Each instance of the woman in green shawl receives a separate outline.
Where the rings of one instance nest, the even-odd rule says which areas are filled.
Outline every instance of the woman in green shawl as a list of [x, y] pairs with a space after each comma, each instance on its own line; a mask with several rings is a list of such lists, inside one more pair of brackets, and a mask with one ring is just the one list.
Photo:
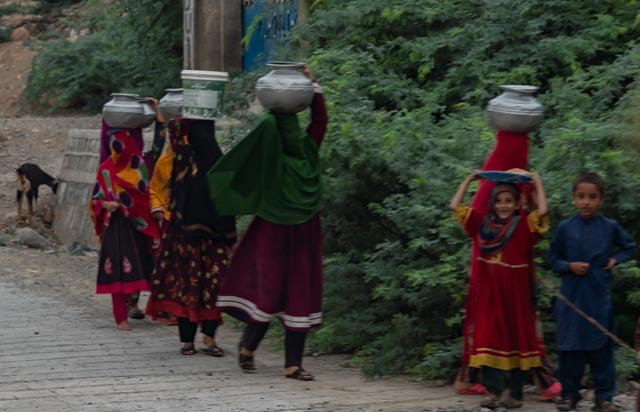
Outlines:
[[319, 215], [321, 192], [321, 170], [318, 153], [327, 125], [327, 114], [320, 87], [314, 79], [309, 69], [305, 67], [304, 73], [314, 82], [314, 96], [311, 106], [311, 122], [305, 131], [300, 127], [297, 114], [265, 113], [254, 130], [231, 149], [208, 173], [210, 195], [220, 215], [234, 215], [249, 214], [255, 217], [234, 254], [227, 275], [223, 280], [217, 304], [220, 309], [247, 323], [240, 345], [238, 358], [240, 366], [245, 372], [255, 373], [253, 354], [266, 332], [272, 319], [279, 318], [285, 326], [285, 377], [301, 380], [312, 380], [314, 376], [302, 369], [302, 357], [307, 331], [320, 325], [322, 317], [322, 237]]

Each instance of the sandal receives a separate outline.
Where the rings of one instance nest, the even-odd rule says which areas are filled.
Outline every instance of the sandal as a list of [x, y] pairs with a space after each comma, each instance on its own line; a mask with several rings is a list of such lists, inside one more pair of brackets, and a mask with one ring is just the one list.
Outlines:
[[564, 398], [560, 400], [559, 400], [556, 405], [558, 411], [566, 412], [567, 411], [572, 411], [576, 410], [577, 405], [578, 401], [577, 399], [568, 398]]
[[193, 344], [189, 345], [186, 345], [186, 344], [180, 349], [180, 353], [183, 355], [190, 356], [196, 354], [197, 352]]
[[559, 382], [555, 382], [545, 390], [540, 396], [540, 400], [543, 401], [552, 401], [556, 399], [560, 396], [562, 390], [562, 386]]
[[289, 378], [302, 381], [310, 381], [314, 380], [314, 376], [311, 373], [307, 372], [302, 368], [299, 368], [290, 374], [284, 376], [287, 378]]
[[616, 412], [618, 411], [618, 407], [610, 401], [599, 399], [595, 399], [594, 404], [594, 408], [593, 406], [592, 411], [597, 412]]
[[249, 373], [255, 373], [256, 371], [254, 360], [253, 356], [241, 354], [241, 349], [242, 349], [239, 345], [238, 354], [238, 363], [240, 367], [244, 372]]
[[488, 397], [481, 401], [479, 405], [481, 408], [485, 408], [493, 410], [498, 408], [502, 406], [501, 402], [497, 399], [492, 397]]
[[132, 319], [140, 320], [145, 319], [145, 315], [140, 309], [136, 307], [133, 307], [129, 309], [128, 313], [128, 317]]
[[457, 391], [458, 394], [471, 395], [488, 395], [489, 393], [486, 388], [486, 387], [481, 384], [476, 384], [467, 389], [461, 389]]
[[518, 400], [510, 397], [506, 397], [500, 401], [500, 406], [501, 406], [507, 409], [513, 409], [520, 408], [524, 405], [522, 400]]
[[223, 357], [224, 355], [224, 350], [219, 347], [214, 343], [211, 344], [206, 346], [202, 348], [201, 349], [202, 352], [211, 356], [218, 357]]

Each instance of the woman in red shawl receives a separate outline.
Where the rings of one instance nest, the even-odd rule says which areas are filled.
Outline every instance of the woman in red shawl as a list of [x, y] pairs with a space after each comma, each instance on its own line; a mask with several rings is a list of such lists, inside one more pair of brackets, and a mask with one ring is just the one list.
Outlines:
[[153, 260], [150, 250], [151, 246], [158, 238], [157, 225], [151, 220], [148, 186], [149, 174], [131, 131], [123, 129], [111, 129], [109, 133], [111, 154], [99, 167], [89, 209], [101, 247], [96, 293], [111, 293], [115, 321], [119, 330], [128, 331], [126, 295], [149, 289], [148, 277], [153, 267]]
[[[156, 99], [151, 97], [146, 97], [156, 113], [156, 119], [154, 129], [154, 138], [152, 144], [151, 150], [144, 152], [143, 150], [144, 144], [142, 128], [129, 129], [129, 132], [134, 141], [135, 146], [142, 154], [143, 159], [151, 178], [153, 175], [154, 165], [160, 156], [164, 145], [166, 134], [166, 123], [164, 118], [158, 107], [158, 103]], [[110, 145], [111, 135], [111, 128], [103, 118], [102, 123], [99, 164], [101, 164], [111, 156], [111, 149]], [[128, 317], [134, 319], [144, 319], [144, 314], [138, 306], [139, 298], [139, 293], [134, 293], [127, 296]], [[154, 186], [150, 182], [150, 189]], [[154, 193], [150, 192], [151, 196]]]
[[[489, 392], [490, 398], [482, 402], [481, 406], [494, 409], [500, 406], [511, 408], [522, 406], [524, 377], [524, 371], [541, 366], [540, 353], [535, 327], [535, 317], [532, 300], [531, 263], [531, 251], [540, 234], [548, 230], [541, 218], [547, 214], [546, 198], [541, 180], [537, 173], [530, 174], [535, 186], [538, 209], [526, 215], [520, 214], [520, 190], [516, 185], [508, 183], [498, 183], [490, 193], [488, 213], [462, 204], [464, 195], [471, 181], [477, 179], [476, 172], [472, 172], [460, 186], [453, 198], [450, 207], [469, 236], [474, 240], [471, 267], [474, 284], [467, 302], [474, 316], [472, 325], [468, 325], [469, 353], [468, 366], [481, 369], [482, 383]], [[500, 401], [500, 397], [505, 387], [503, 371], [511, 371], [510, 396]]]

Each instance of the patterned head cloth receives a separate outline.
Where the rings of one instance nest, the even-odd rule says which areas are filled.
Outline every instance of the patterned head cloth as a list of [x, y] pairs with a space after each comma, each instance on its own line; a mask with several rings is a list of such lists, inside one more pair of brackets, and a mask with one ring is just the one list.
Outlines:
[[498, 194], [504, 192], [512, 193], [517, 203], [520, 197], [520, 191], [516, 185], [509, 183], [499, 183], [493, 189], [489, 205], [490, 211], [484, 218], [481, 225], [479, 235], [479, 246], [480, 250], [483, 255], [492, 255], [503, 249], [510, 239], [517, 225], [520, 218], [520, 214], [516, 214], [506, 219], [501, 219], [495, 214], [494, 209], [495, 200]]
[[109, 215], [102, 210], [102, 201], [117, 201], [120, 206], [118, 210], [126, 217], [130, 219], [138, 230], [151, 237], [158, 237], [157, 226], [153, 223], [150, 214], [149, 181], [149, 173], [141, 154], [134, 136], [127, 129], [111, 129], [108, 133], [110, 137], [110, 149], [111, 155], [99, 166], [89, 208], [96, 232], [99, 237], [104, 228], [108, 225]]

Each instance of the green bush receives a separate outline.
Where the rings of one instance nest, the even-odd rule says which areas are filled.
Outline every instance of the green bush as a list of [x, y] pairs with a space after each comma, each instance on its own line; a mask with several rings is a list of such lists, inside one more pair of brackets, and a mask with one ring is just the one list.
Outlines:
[[[500, 93], [498, 85], [512, 83], [538, 85], [547, 116], [540, 129], [531, 135], [531, 168], [541, 172], [548, 192], [553, 226], [573, 214], [570, 185], [577, 172], [587, 169], [600, 172], [607, 184], [603, 213], [620, 221], [636, 239], [640, 230], [636, 217], [640, 194], [640, 160], [631, 140], [639, 135], [631, 120], [639, 108], [634, 86], [640, 72], [637, 11], [633, 1], [550, 2], [394, 0], [315, 1], [312, 15], [306, 25], [300, 26], [288, 44], [300, 47], [289, 52], [294, 57], [308, 49], [307, 59], [324, 86], [331, 122], [322, 152], [325, 165], [326, 203], [323, 215], [326, 234], [326, 323], [311, 343], [319, 346], [354, 350], [372, 375], [406, 370], [430, 377], [452, 376], [443, 366], [455, 367], [455, 350], [442, 351], [460, 338], [470, 243], [449, 216], [448, 203], [459, 182], [470, 170], [480, 167], [495, 141], [484, 111], [487, 101]], [[633, 317], [638, 311], [638, 273], [632, 264], [615, 270], [614, 296], [620, 316]], [[553, 324], [550, 318], [553, 291], [541, 286], [539, 303], [548, 331], [548, 345], [553, 348]], [[558, 284], [546, 261], [549, 235], [538, 246], [539, 277]], [[628, 338], [632, 326], [627, 322], [619, 332]]]
[[37, 55], [25, 94], [32, 105], [44, 110], [76, 109], [97, 111], [109, 98], [111, 92], [129, 92], [147, 96], [161, 97], [165, 88], [178, 86], [180, 82], [180, 72], [182, 65], [182, 3], [170, 0], [120, 0], [107, 9], [98, 9], [90, 16], [87, 25], [93, 30], [73, 43], [63, 39], [45, 42], [39, 45], [46, 49]]
[[[552, 227], [573, 214], [570, 183], [578, 172], [587, 169], [599, 172], [607, 182], [603, 213], [620, 221], [635, 239], [640, 239], [637, 206], [640, 202], [640, 54], [637, 3], [633, 0], [531, 1], [491, 0], [310, 0], [311, 15], [276, 54], [277, 58], [308, 61], [324, 88], [331, 122], [322, 149], [325, 173], [325, 201], [323, 215], [325, 239], [325, 321], [308, 342], [312, 352], [353, 352], [367, 374], [418, 373], [430, 378], [450, 378], [457, 368], [469, 258], [469, 241], [452, 219], [447, 205], [458, 184], [470, 170], [480, 167], [494, 144], [494, 132], [489, 126], [484, 109], [489, 99], [500, 93], [499, 85], [511, 83], [537, 85], [547, 118], [531, 136], [531, 168], [541, 173], [548, 194]], [[95, 21], [92, 34], [72, 44], [62, 42], [37, 58], [28, 91], [30, 100], [54, 107], [98, 108], [114, 90], [153, 94], [178, 81], [181, 55], [180, 1], [120, 0], [109, 14]], [[640, 303], [640, 272], [633, 262], [614, 270], [614, 298], [621, 336], [629, 340]], [[257, 117], [247, 110], [259, 72], [233, 78], [226, 104], [227, 112], [240, 119], [223, 138], [226, 145], [247, 133]], [[549, 348], [553, 348], [554, 325], [550, 316], [554, 290], [539, 286], [539, 300]], [[545, 262], [550, 235], [546, 235], [536, 249], [539, 277], [557, 288], [559, 280]], [[619, 350], [621, 377], [637, 373]]]

